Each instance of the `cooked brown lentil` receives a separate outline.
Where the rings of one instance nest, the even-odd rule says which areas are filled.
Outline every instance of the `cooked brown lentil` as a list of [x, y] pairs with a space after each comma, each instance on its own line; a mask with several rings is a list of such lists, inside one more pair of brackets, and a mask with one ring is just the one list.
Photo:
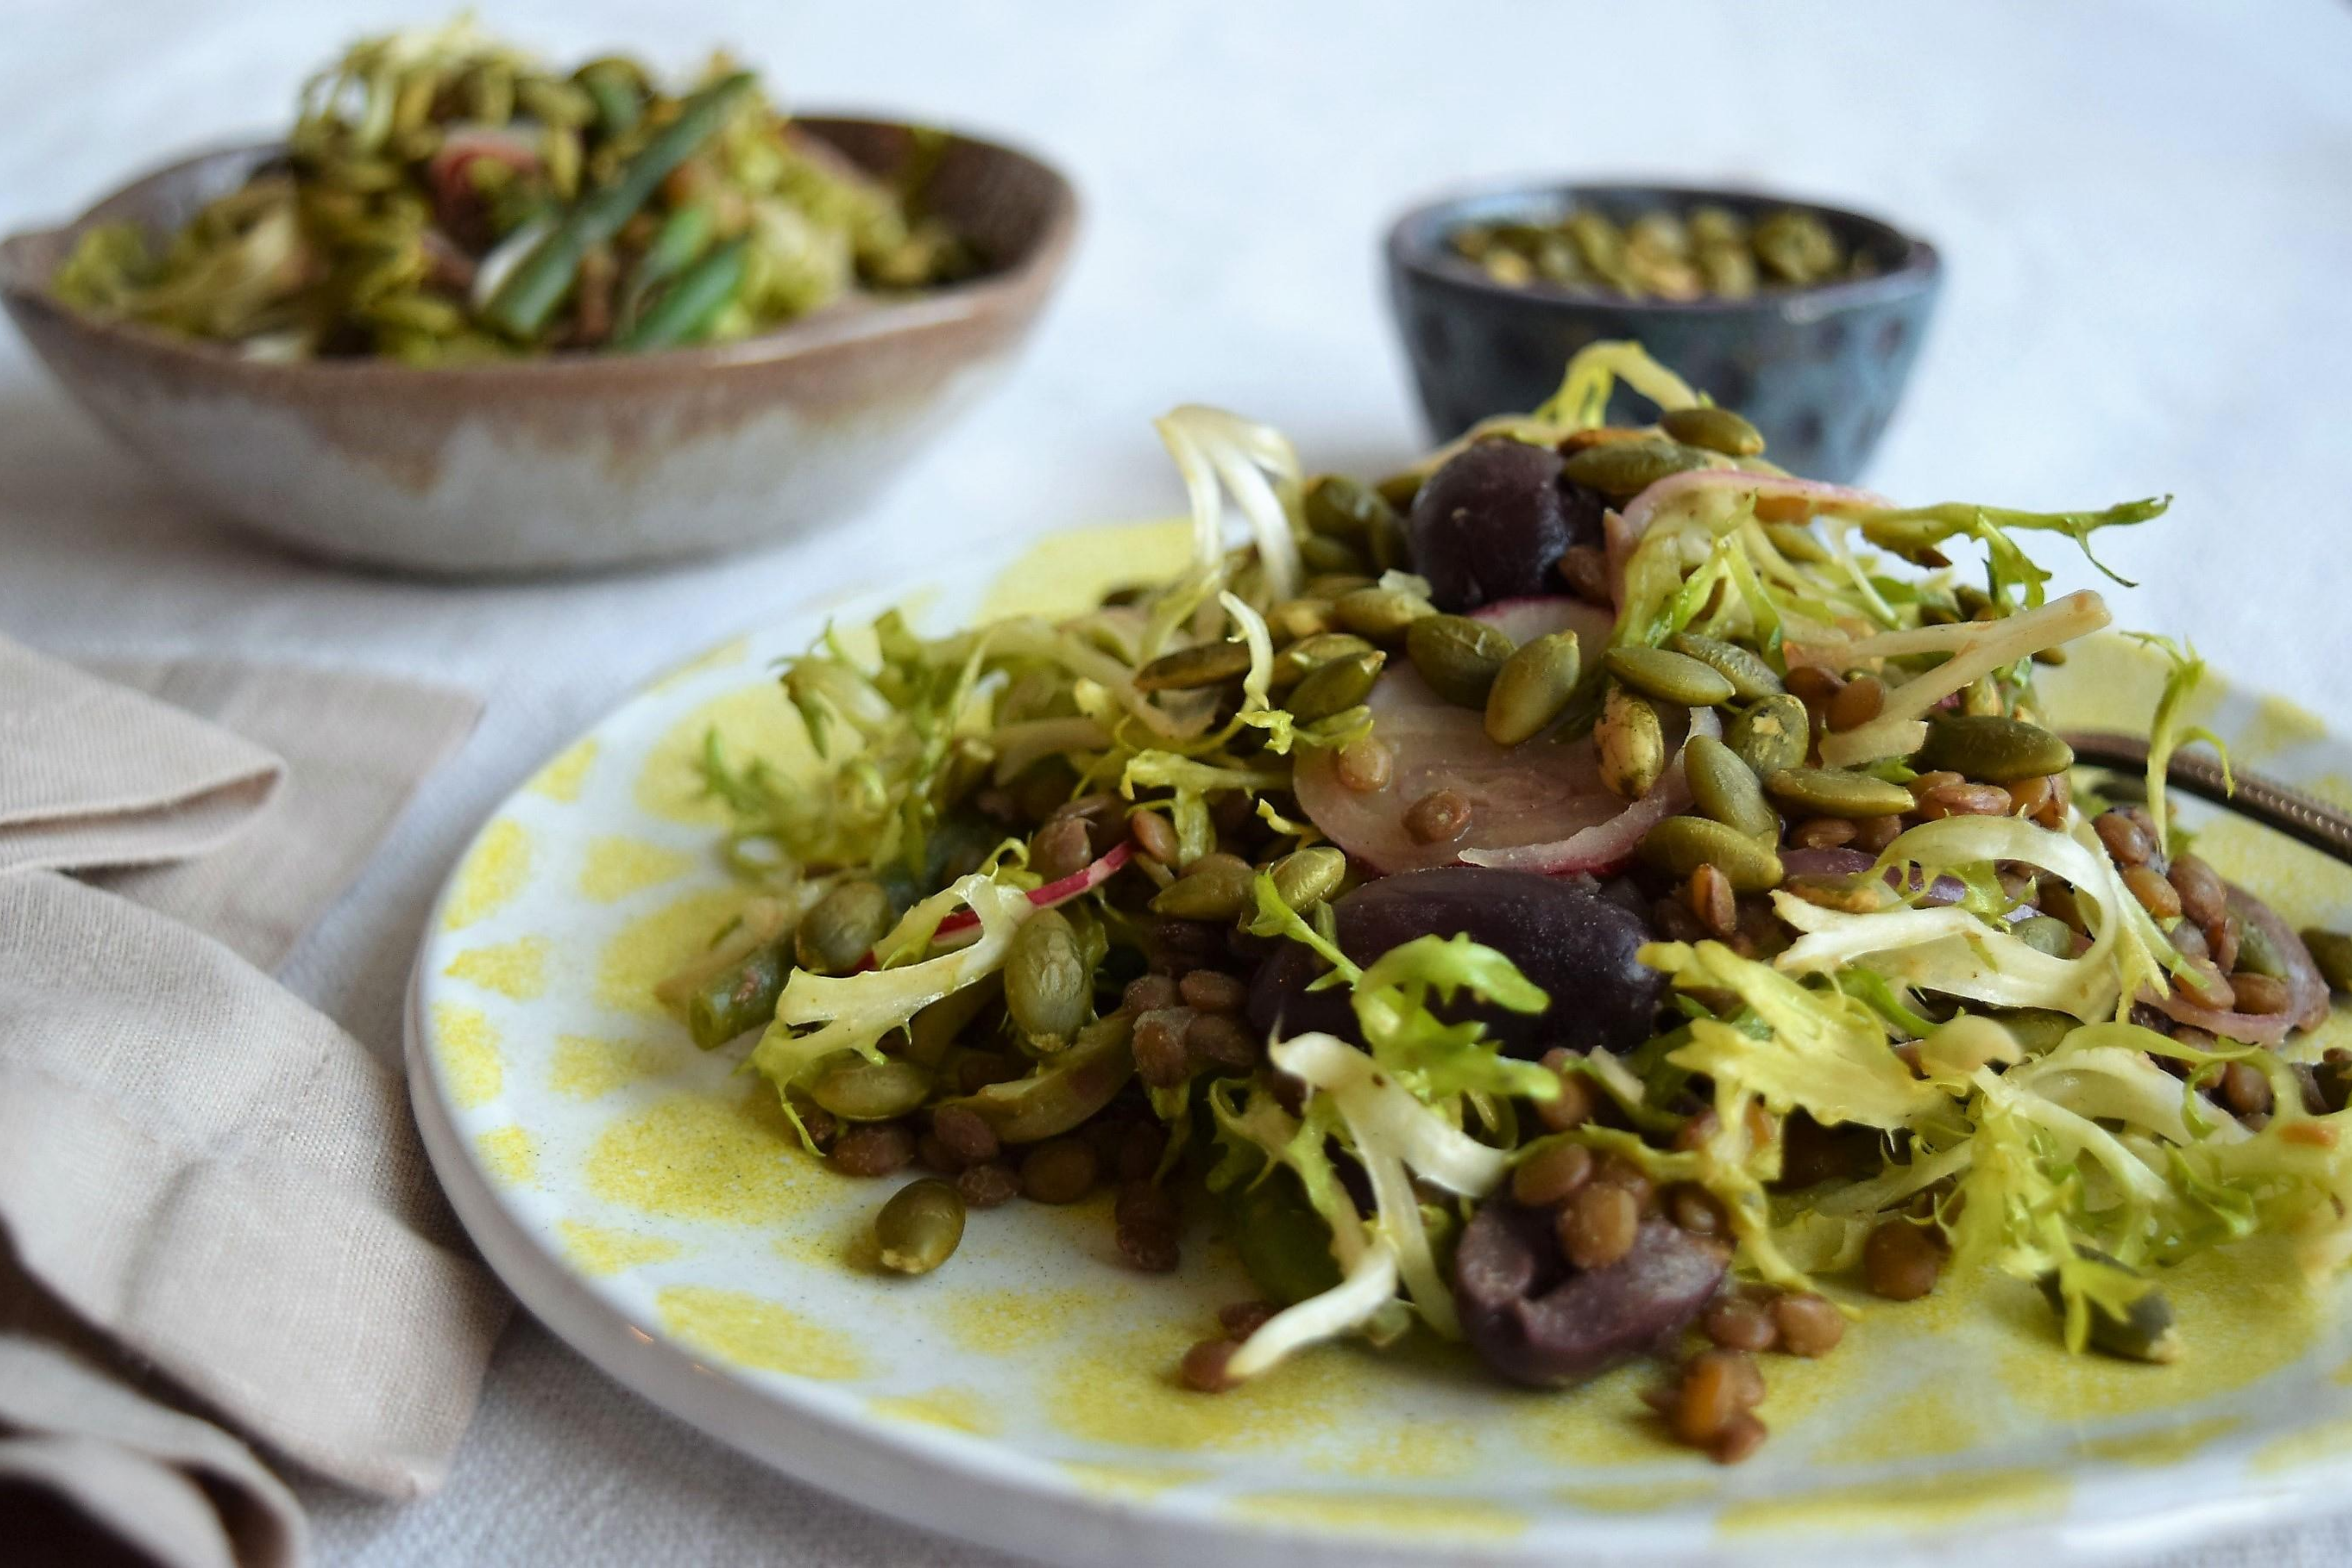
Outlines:
[[1175, 1271], [1181, 1261], [1181, 1247], [1174, 1226], [1156, 1224], [1120, 1225], [1115, 1228], [1115, 1245], [1123, 1261], [1139, 1271], [1148, 1273], [1166, 1273]]
[[1184, 1005], [1203, 1012], [1223, 1014], [1238, 1014], [1246, 1003], [1249, 992], [1247, 984], [1237, 977], [1216, 970], [1200, 969], [1184, 975], [1179, 983], [1179, 990]]
[[955, 1187], [969, 1209], [986, 1209], [997, 1207], [1012, 1200], [1021, 1191], [1019, 1180], [1010, 1167], [997, 1160], [968, 1166], [955, 1176]]
[[835, 1139], [830, 1156], [836, 1169], [849, 1176], [879, 1177], [897, 1173], [914, 1160], [917, 1142], [912, 1131], [901, 1122], [875, 1122], [852, 1127]]
[[1032, 1200], [1055, 1205], [1065, 1205], [1081, 1200], [1095, 1185], [1100, 1168], [1097, 1152], [1082, 1139], [1065, 1137], [1044, 1142], [1031, 1149], [1020, 1163], [1023, 1192]]
[[1453, 842], [1468, 830], [1471, 816], [1470, 801], [1458, 791], [1442, 787], [1421, 796], [1407, 808], [1402, 820], [1406, 832], [1416, 843], [1431, 845]]
[[2210, 958], [2201, 960], [2191, 958], [2184, 972], [2172, 977], [2175, 987], [2197, 1005], [2219, 1011], [2232, 1011], [2237, 1004], [2234, 987]]
[[1145, 1180], [1155, 1174], [1166, 1152], [1167, 1135], [1162, 1126], [1155, 1121], [1142, 1121], [1125, 1131], [1119, 1138], [1115, 1158], [1111, 1163], [1121, 1181]]
[[1000, 1140], [989, 1123], [969, 1106], [949, 1105], [940, 1108], [933, 1115], [932, 1132], [957, 1161], [960, 1166], [979, 1163], [995, 1159], [1001, 1151]]
[[1608, 605], [1612, 600], [1606, 552], [1599, 547], [1589, 545], [1571, 545], [1561, 555], [1557, 569], [1570, 595], [1589, 604]]
[[2273, 1107], [2273, 1089], [2267, 1076], [2249, 1061], [2232, 1061], [2224, 1068], [2218, 1085], [2222, 1101], [2236, 1116], [2242, 1117], [2267, 1114]]
[[965, 1094], [975, 1093], [992, 1084], [1009, 1081], [1024, 1075], [1026, 1068], [1005, 1056], [992, 1052], [971, 1051], [958, 1058], [955, 1070], [960, 1091]]
[[1701, 1321], [1704, 1333], [1718, 1347], [1754, 1353], [1770, 1351], [1779, 1342], [1779, 1331], [1772, 1310], [1763, 1302], [1743, 1294], [1727, 1297], [1711, 1306]]
[[1903, 818], [1895, 815], [1855, 819], [1852, 847], [1874, 856], [1885, 850], [1901, 833], [1906, 826]]
[[1829, 729], [1841, 731], [1853, 730], [1877, 718], [1883, 709], [1886, 693], [1885, 686], [1876, 677], [1864, 674], [1858, 677], [1838, 690], [1826, 703], [1823, 718]]
[[1822, 667], [1811, 665], [1799, 665], [1790, 668], [1784, 679], [1784, 686], [1790, 693], [1796, 696], [1811, 710], [1824, 710], [1847, 683], [1837, 674]]
[[1939, 784], [1920, 797], [1919, 815], [1927, 821], [1963, 816], [2008, 816], [2012, 808], [2012, 799], [2005, 788], [1990, 784], [1959, 782]]
[[1762, 1376], [1752, 1357], [1741, 1352], [1717, 1348], [1701, 1352], [1685, 1363], [1667, 1415], [1670, 1429], [1678, 1441], [1709, 1450], [1735, 1419], [1760, 1403], [1764, 1393]]
[[1181, 990], [1179, 982], [1171, 976], [1155, 973], [1141, 976], [1129, 983], [1122, 994], [1122, 1005], [1125, 1010], [1139, 1016], [1176, 1006], [1180, 1004]]
[[1136, 1018], [1132, 1037], [1132, 1048], [1138, 1075], [1149, 1088], [1171, 1088], [1184, 1081], [1192, 1068], [1185, 1036], [1196, 1016], [1189, 1009], [1178, 1005], [1144, 1014]]
[[1887, 1300], [1904, 1301], [1920, 1299], [1932, 1291], [1945, 1262], [1945, 1250], [1938, 1238], [1921, 1226], [1899, 1218], [1883, 1222], [1872, 1231], [1864, 1246], [1864, 1267], [1865, 1280], [1873, 1293]]
[[1256, 1065], [1259, 1053], [1257, 1036], [1248, 1026], [1228, 1014], [1196, 1014], [1185, 1031], [1184, 1045], [1192, 1060], [1244, 1073]]
[[2270, 976], [2248, 973], [2231, 975], [2230, 981], [2239, 1010], [2249, 1014], [2273, 1015], [2287, 1011], [2292, 1003], [2292, 995], [2285, 982]]
[[1081, 872], [1094, 857], [1087, 821], [1082, 817], [1069, 815], [1048, 822], [1032, 837], [1029, 858], [1030, 868], [1049, 882]]
[[1720, 1203], [1702, 1187], [1695, 1184], [1685, 1184], [1675, 1188], [1667, 1202], [1668, 1212], [1675, 1226], [1696, 1236], [1712, 1237], [1721, 1235], [1727, 1226], [1727, 1220]]
[[2242, 948], [2243, 925], [2235, 911], [2229, 911], [2218, 921], [2205, 928], [2210, 955], [2218, 966], [2226, 973], [2237, 973]]
[[1521, 1205], [1538, 1207], [1550, 1206], [1566, 1201], [1590, 1180], [1595, 1164], [1591, 1150], [1580, 1143], [1561, 1143], [1547, 1149], [1521, 1163], [1512, 1173], [1512, 1196]]
[[1560, 1077], [1559, 1093], [1549, 1100], [1533, 1101], [1536, 1116], [1549, 1131], [1569, 1131], [1589, 1121], [1598, 1107], [1597, 1090], [1581, 1072], [1571, 1070], [1570, 1065], [1582, 1058], [1562, 1047], [1555, 1047], [1545, 1055], [1541, 1063]]
[[2119, 866], [2129, 868], [2146, 865], [2153, 856], [2155, 847], [2148, 833], [2121, 809], [2110, 809], [2094, 819], [2094, 829], [2110, 855]]
[[1853, 819], [1834, 817], [1813, 817], [1801, 820], [1791, 826], [1787, 834], [1787, 840], [1790, 847], [1811, 849], [1840, 847], [1851, 842], [1857, 835], [1857, 824]]
[[1588, 1183], [1562, 1207], [1558, 1224], [1559, 1243], [1570, 1262], [1581, 1270], [1604, 1268], [1623, 1259], [1633, 1247], [1641, 1217], [1639, 1205], [1633, 1192], [1613, 1184]]
[[2171, 920], [2181, 913], [2180, 900], [2171, 883], [2151, 865], [2135, 864], [2123, 868], [2124, 884], [2149, 915], [2160, 922]]
[[1780, 1348], [1791, 1354], [1811, 1359], [1826, 1354], [1840, 1343], [1845, 1330], [1845, 1319], [1837, 1307], [1826, 1299], [1812, 1292], [1788, 1292], [1778, 1297], [1771, 1304], [1771, 1317], [1779, 1333]]
[[1180, 841], [1172, 826], [1165, 816], [1152, 810], [1138, 810], [1129, 816], [1129, 830], [1139, 851], [1163, 865], [1174, 866], [1181, 854]]
[[1737, 911], [1735, 894], [1729, 879], [1720, 868], [1707, 862], [1696, 868], [1685, 889], [1685, 902], [1707, 931], [1718, 939], [1727, 938], [1736, 930]]
[[1728, 1422], [1707, 1449], [1709, 1458], [1718, 1464], [1730, 1465], [1740, 1463], [1754, 1453], [1767, 1438], [1769, 1431], [1764, 1423], [1750, 1411], [1741, 1411]]
[[1226, 1369], [1230, 1361], [1240, 1346], [1229, 1337], [1202, 1341], [1192, 1347], [1183, 1357], [1180, 1371], [1181, 1379], [1188, 1388], [1203, 1393], [1222, 1393], [1234, 1385]]
[[2175, 890], [2180, 912], [2200, 927], [2210, 927], [2228, 915], [2226, 886], [2217, 871], [2207, 862], [2194, 854], [2184, 854], [2174, 859], [2167, 877]]

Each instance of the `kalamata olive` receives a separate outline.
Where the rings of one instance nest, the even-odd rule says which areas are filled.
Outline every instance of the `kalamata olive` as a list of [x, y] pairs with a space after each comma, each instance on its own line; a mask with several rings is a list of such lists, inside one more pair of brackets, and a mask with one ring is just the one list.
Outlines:
[[1424, 483], [1412, 505], [1409, 525], [1412, 567], [1432, 584], [1432, 602], [1442, 611], [1460, 615], [1492, 601], [1559, 592], [1554, 566], [1570, 545], [1600, 542], [1601, 505], [1596, 494], [1561, 479], [1562, 460], [1556, 452], [1507, 438], [1475, 441], [1438, 468]]
[[1466, 1226], [1454, 1258], [1454, 1292], [1465, 1336], [1479, 1356], [1502, 1376], [1530, 1386], [1553, 1387], [1585, 1379], [1662, 1343], [1692, 1322], [1717, 1291], [1727, 1267], [1726, 1252], [1658, 1217], [1642, 1223], [1631, 1251], [1607, 1268], [1574, 1270], [1560, 1251], [1554, 1212], [1498, 1198], [1483, 1205]]
[[[1588, 882], [1476, 867], [1445, 867], [1398, 874], [1368, 883], [1333, 903], [1340, 949], [1360, 964], [1422, 935], [1467, 936], [1508, 956], [1552, 1001], [1545, 1013], [1529, 1016], [1463, 1000], [1442, 1014], [1450, 1020], [1479, 1016], [1510, 1054], [1533, 1058], [1550, 1047], [1628, 1048], [1649, 1037], [1664, 980], [1635, 957], [1651, 934], [1642, 918]], [[1259, 969], [1253, 985], [1248, 1015], [1258, 1031], [1324, 1031], [1356, 1040], [1355, 1022], [1344, 990], [1307, 991], [1318, 963], [1303, 945], [1286, 942]]]

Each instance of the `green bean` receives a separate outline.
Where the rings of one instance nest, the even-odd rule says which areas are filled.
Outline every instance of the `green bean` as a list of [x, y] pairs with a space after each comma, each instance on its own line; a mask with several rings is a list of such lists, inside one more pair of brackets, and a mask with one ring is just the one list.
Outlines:
[[694, 202], [672, 211], [634, 268], [619, 312], [619, 331], [625, 335], [633, 328], [646, 300], [656, 287], [669, 280], [701, 255], [709, 239], [715, 214], [709, 203]]
[[575, 79], [594, 104], [597, 120], [607, 138], [625, 135], [636, 127], [643, 110], [635, 70], [621, 61], [600, 60], [580, 68]]
[[716, 249], [684, 273], [625, 332], [616, 336], [609, 347], [617, 352], [632, 352], [673, 346], [699, 339], [740, 290], [747, 265], [749, 237], [740, 237]]
[[523, 260], [496, 291], [482, 312], [487, 322], [514, 337], [527, 340], [539, 335], [573, 285], [587, 250], [608, 242], [652, 197], [663, 180], [719, 132], [755, 82], [751, 73], [735, 73], [688, 98], [677, 120], [652, 139], [610, 184], [573, 206], [553, 232]]
[[707, 1051], [771, 1021], [793, 965], [793, 940], [789, 933], [777, 941], [757, 949], [707, 983], [688, 1003], [688, 1023], [695, 1045]]

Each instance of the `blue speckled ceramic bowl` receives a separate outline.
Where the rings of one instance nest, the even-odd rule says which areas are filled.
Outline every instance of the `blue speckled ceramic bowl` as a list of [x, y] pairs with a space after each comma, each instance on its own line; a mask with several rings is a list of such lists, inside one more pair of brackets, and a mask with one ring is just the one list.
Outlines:
[[[1436, 201], [1412, 209], [1389, 231], [1387, 258], [1392, 304], [1430, 427], [1442, 441], [1490, 415], [1530, 410], [1555, 391], [1567, 359], [1594, 341], [1632, 338], [1720, 404], [1742, 413], [1766, 435], [1771, 459], [1803, 476], [1846, 483], [1860, 475], [1896, 405], [1930, 318], [1942, 277], [1935, 247], [1877, 220], [1844, 210], [1756, 193], [1643, 184], [1517, 185]], [[1682, 212], [1707, 202], [1752, 216], [1792, 206], [1819, 216], [1853, 250], [1869, 253], [1879, 265], [1874, 276], [1812, 288], [1769, 291], [1743, 300], [1642, 301], [1548, 285], [1505, 287], [1452, 250], [1448, 237], [1469, 224], [1550, 220], [1579, 205], [1594, 206], [1621, 222], [1661, 207]], [[1644, 421], [1643, 405], [1622, 393], [1611, 418]]]

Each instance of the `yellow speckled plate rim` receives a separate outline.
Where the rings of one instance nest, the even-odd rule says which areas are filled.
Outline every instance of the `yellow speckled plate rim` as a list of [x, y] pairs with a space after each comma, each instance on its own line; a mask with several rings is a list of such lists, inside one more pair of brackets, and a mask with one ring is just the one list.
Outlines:
[[[568, 822], [597, 768], [642, 763], [680, 721], [755, 681], [771, 658], [803, 645], [833, 616], [850, 626], [915, 596], [904, 586], [804, 605], [667, 674], [541, 768], [483, 827], [435, 904], [410, 990], [406, 1045], [413, 1098], [428, 1152], [464, 1226], [523, 1302], [590, 1360], [660, 1406], [792, 1474], [940, 1531], [1058, 1561], [1258, 1563], [1550, 1560], [1573, 1551], [1655, 1562], [1921, 1561], [1980, 1552], [1993, 1535], [2063, 1558], [2152, 1549], [2225, 1528], [2326, 1507], [2352, 1452], [2352, 1397], [2324, 1393], [2317, 1412], [2264, 1424], [2252, 1381], [2197, 1405], [2192, 1418], [2114, 1420], [2080, 1436], [2064, 1465], [2021, 1468], [1984, 1453], [1920, 1450], [1865, 1481], [1741, 1487], [1687, 1471], [1563, 1467], [1548, 1489], [1486, 1488], [1421, 1456], [1308, 1478], [1306, 1485], [1254, 1485], [1249, 1453], [1139, 1452], [1133, 1443], [1020, 1442], [985, 1434], [994, 1411], [966, 1388], [882, 1389], [853, 1369], [814, 1364], [835, 1341], [767, 1298], [715, 1287], [668, 1287], [658, 1300], [690, 1300], [698, 1317], [650, 1310], [631, 1279], [677, 1256], [673, 1241], [563, 1218], [572, 1191], [539, 1167], [539, 1140], [502, 1068], [495, 1023], [602, 984], [566, 942], [500, 927], [500, 912], [527, 900], [535, 835], [594, 835], [571, 899], [634, 911], [709, 840], [709, 829], [644, 816]], [[935, 628], [1038, 597], [1036, 580], [1146, 576], [1181, 544], [1166, 529], [1083, 530], [1030, 548], [979, 552], [962, 584], [925, 606]], [[2292, 704], [2229, 693], [2203, 704], [2246, 763], [2344, 798], [2352, 756]], [[2144, 714], [2154, 679], [2144, 653], [2115, 645], [2090, 651], [2056, 688], [2094, 684]], [[1890, 1426], [1951, 1424], [1948, 1398], [1915, 1387], [1887, 1400]], [[2328, 1389], [2343, 1390], [2340, 1342], [2305, 1355]], [[631, 1067], [588, 1059], [589, 1089]]]

